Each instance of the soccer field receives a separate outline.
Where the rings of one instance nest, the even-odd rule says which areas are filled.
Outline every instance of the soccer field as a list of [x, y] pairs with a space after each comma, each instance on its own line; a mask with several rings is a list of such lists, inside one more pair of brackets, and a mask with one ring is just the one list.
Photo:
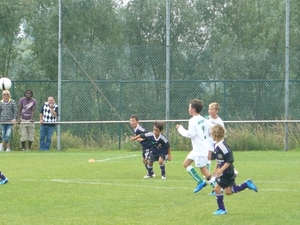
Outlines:
[[[240, 193], [224, 197], [225, 205], [229, 214], [219, 216], [211, 214], [217, 210], [216, 198], [207, 194], [213, 189], [208, 185], [197, 194], [193, 193], [196, 183], [183, 168], [182, 163], [188, 152], [173, 151], [173, 161], [166, 163], [167, 180], [161, 180], [159, 168], [157, 162], [154, 163], [154, 169], [157, 176], [151, 179], [142, 179], [146, 172], [141, 160], [141, 152], [117, 151], [63, 152], [0, 152], [0, 170], [9, 178], [9, 183], [1, 186], [1, 224], [136, 224], [232, 224], [297, 224], [300, 219], [300, 193], [299, 189], [300, 179], [299, 169], [300, 161], [300, 152], [294, 151], [284, 152], [272, 151], [234, 152], [235, 161], [234, 165], [239, 172], [236, 181], [238, 185], [251, 177], [260, 190], [256, 193], [248, 189]], [[92, 158], [96, 162], [87, 162]]]

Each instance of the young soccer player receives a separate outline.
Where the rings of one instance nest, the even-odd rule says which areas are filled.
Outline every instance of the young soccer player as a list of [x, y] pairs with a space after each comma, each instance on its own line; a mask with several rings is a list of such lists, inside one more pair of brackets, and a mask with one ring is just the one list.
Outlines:
[[167, 139], [162, 133], [163, 127], [164, 127], [164, 123], [160, 122], [154, 122], [153, 132], [143, 133], [140, 134], [136, 136], [130, 138], [132, 141], [137, 140], [140, 138], [145, 138], [149, 141], [150, 141], [152, 145], [148, 167], [148, 175], [143, 178], [152, 178], [153, 170], [153, 165], [154, 161], [158, 161], [161, 171], [161, 179], [165, 180], [166, 179], [166, 175], [165, 164], [167, 160], [171, 161], [172, 159], [170, 145]]
[[219, 215], [226, 214], [227, 212], [224, 204], [223, 197], [223, 191], [228, 195], [235, 193], [241, 192], [247, 188], [257, 192], [258, 190], [255, 184], [249, 179], [240, 185], [236, 185], [235, 182], [236, 175], [234, 171], [233, 161], [234, 163], [233, 153], [229, 147], [228, 147], [224, 141], [225, 135], [225, 128], [221, 125], [217, 124], [211, 128], [211, 134], [213, 139], [216, 143], [215, 145], [215, 149], [217, 164], [214, 172], [214, 176], [216, 179], [217, 184], [214, 189], [216, 196], [218, 208], [219, 209], [212, 214]]
[[[141, 138], [136, 140], [139, 141], [142, 147], [142, 159], [148, 174], [148, 166], [150, 154], [150, 150], [152, 145], [147, 139], [143, 139]], [[134, 130], [134, 135], [136, 136], [142, 133], [147, 133], [148, 131], [143, 127], [139, 124], [139, 120], [137, 115], [132, 115], [130, 118], [130, 124]], [[155, 173], [154, 172], [150, 175], [153, 177], [155, 177]]]
[[188, 138], [191, 138], [192, 145], [193, 149], [187, 156], [183, 163], [184, 167], [191, 176], [197, 181], [197, 185], [194, 190], [194, 194], [198, 192], [207, 184], [200, 176], [196, 171], [191, 164], [195, 161], [195, 167], [199, 167], [201, 172], [209, 182], [212, 187], [214, 187], [214, 180], [211, 175], [206, 166], [207, 166], [208, 145], [207, 138], [208, 134], [209, 122], [203, 117], [200, 114], [203, 108], [203, 102], [197, 99], [195, 99], [190, 102], [188, 110], [189, 114], [193, 117], [189, 120], [188, 131], [181, 125], [177, 123], [176, 128], [181, 135]]
[[[219, 124], [223, 126], [224, 128], [224, 123], [222, 119], [218, 116], [218, 114], [220, 107], [218, 103], [214, 102], [210, 104], [209, 103], [209, 107], [208, 111], [209, 115], [207, 118], [207, 119], [210, 123], [210, 127], [211, 127], [216, 124]], [[208, 160], [207, 168], [210, 172], [211, 160], [215, 159], [214, 158], [213, 154], [214, 150], [214, 142], [211, 136], [210, 132], [209, 131], [208, 140], [209, 144], [208, 159]]]

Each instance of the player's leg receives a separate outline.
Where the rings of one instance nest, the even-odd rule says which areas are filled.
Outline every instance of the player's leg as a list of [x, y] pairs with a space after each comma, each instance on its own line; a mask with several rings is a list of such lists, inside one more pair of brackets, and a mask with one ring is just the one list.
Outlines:
[[0, 170], [0, 180], [1, 178], [0, 184], [4, 184], [8, 183], [8, 180], [2, 172]]
[[193, 167], [191, 164], [193, 163], [191, 162], [195, 162], [195, 167], [197, 167], [200, 165], [196, 163], [196, 156], [195, 156], [193, 151], [191, 151], [186, 158], [183, 163], [183, 165], [188, 173], [192, 176], [193, 179], [197, 181], [197, 185], [195, 189], [194, 188], [194, 193], [196, 193], [200, 191], [205, 185], [206, 187], [206, 183], [197, 172]]
[[[243, 183], [239, 185], [233, 185], [231, 188], [231, 193], [236, 193], [240, 192], [246, 189], [247, 188], [256, 192], [258, 192], [258, 188], [257, 187], [251, 179], [246, 180], [244, 183]], [[229, 191], [228, 193], [225, 193], [229, 195], [230, 193]]]
[[160, 156], [153, 154], [151, 151], [150, 156], [147, 167], [148, 167], [148, 173], [145, 177], [144, 175], [144, 178], [152, 178], [153, 176], [152, 177], [153, 171], [153, 165], [154, 161], [158, 161], [158, 157]]
[[161, 179], [164, 179], [165, 181], [166, 177], [165, 163], [167, 160], [167, 155], [163, 154], [162, 156], [161, 154], [158, 161], [160, 166], [161, 172]]
[[212, 214], [216, 215], [222, 215], [227, 213], [226, 208], [225, 210], [224, 200], [224, 196], [220, 185], [216, 184], [215, 189], [214, 187], [215, 194], [216, 192], [216, 197], [218, 208], [219, 209]]

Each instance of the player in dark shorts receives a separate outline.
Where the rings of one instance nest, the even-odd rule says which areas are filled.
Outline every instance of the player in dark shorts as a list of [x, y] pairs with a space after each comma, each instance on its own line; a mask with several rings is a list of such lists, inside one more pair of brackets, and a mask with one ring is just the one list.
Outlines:
[[136, 140], [140, 138], [145, 138], [149, 141], [150, 141], [152, 146], [151, 149], [150, 157], [148, 167], [148, 174], [143, 178], [152, 178], [153, 166], [154, 161], [158, 161], [161, 171], [161, 179], [165, 180], [166, 179], [166, 175], [165, 164], [167, 160], [172, 160], [170, 145], [167, 139], [162, 133], [163, 128], [164, 124], [160, 122], [154, 122], [153, 132], [143, 133], [137, 136], [133, 137], [131, 137], [131, 140]]
[[225, 135], [225, 128], [221, 125], [217, 124], [212, 127], [210, 131], [213, 139], [216, 142], [215, 147], [215, 155], [217, 163], [214, 173], [214, 176], [216, 179], [217, 184], [214, 189], [216, 196], [218, 206], [218, 210], [212, 214], [218, 215], [227, 214], [224, 203], [223, 198], [223, 191], [226, 195], [230, 195], [234, 193], [239, 193], [247, 188], [252, 190], [256, 192], [258, 191], [257, 186], [249, 179], [240, 185], [236, 185], [235, 180], [236, 176], [233, 164], [234, 160], [233, 153], [229, 147], [228, 147], [224, 141]]
[[[146, 176], [148, 175], [148, 166], [147, 166], [149, 162], [151, 148], [152, 146], [151, 142], [149, 140], [140, 138], [140, 139], [136, 140], [139, 141], [142, 147], [142, 160], [144, 164], [147, 171], [147, 175]], [[139, 120], [137, 115], [132, 115], [130, 118], [130, 124], [134, 130], [133, 131], [135, 136], [139, 135], [143, 133], [147, 133], [148, 131], [143, 127], [139, 124]], [[151, 176], [155, 178], [155, 174], [153, 170]]]

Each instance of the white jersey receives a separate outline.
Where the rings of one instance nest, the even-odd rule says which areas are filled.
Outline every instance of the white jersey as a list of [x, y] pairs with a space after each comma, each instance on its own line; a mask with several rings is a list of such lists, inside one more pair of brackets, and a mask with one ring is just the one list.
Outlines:
[[188, 130], [182, 127], [182, 126], [178, 128], [178, 132], [183, 136], [191, 139], [193, 150], [193, 155], [196, 156], [207, 156], [208, 148], [208, 144], [207, 140], [208, 136], [209, 123], [205, 118], [200, 115], [197, 115], [192, 117], [189, 121]]
[[209, 149], [210, 151], [214, 151], [214, 143], [215, 143], [212, 138], [210, 131], [210, 128], [217, 124], [218, 124], [224, 127], [225, 128], [223, 120], [219, 117], [218, 117], [215, 119], [214, 119], [210, 117], [207, 118], [207, 119], [209, 122], [209, 136], [208, 134]]

